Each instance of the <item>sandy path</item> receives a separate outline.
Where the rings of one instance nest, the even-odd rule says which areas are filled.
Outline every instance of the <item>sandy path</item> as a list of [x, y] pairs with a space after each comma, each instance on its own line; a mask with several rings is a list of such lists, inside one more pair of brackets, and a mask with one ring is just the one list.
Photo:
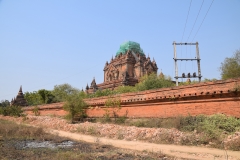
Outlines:
[[[47, 117], [29, 117], [29, 123], [23, 122], [22, 118], [6, 117], [0, 115], [0, 119], [3, 119], [17, 122], [18, 123], [23, 123], [27, 125], [36, 127], [38, 126], [43, 127], [47, 132], [54, 133], [60, 136], [66, 137], [75, 140], [79, 140], [92, 143], [98, 143], [110, 145], [120, 148], [136, 150], [141, 151], [160, 152], [163, 154], [169, 155], [181, 158], [195, 159], [202, 160], [240, 160], [240, 151], [227, 151], [227, 155], [225, 150], [216, 149], [210, 148], [199, 147], [189, 146], [171, 145], [157, 144], [138, 141], [130, 141], [113, 139], [105, 138], [94, 136], [84, 135], [79, 133], [75, 133], [69, 132], [71, 129], [72, 131], [74, 127], [68, 124], [61, 119], [56, 119], [52, 120]], [[59, 130], [54, 130], [51, 128], [59, 128]], [[62, 128], [68, 131], [68, 132], [62, 130]]]
[[160, 144], [147, 143], [143, 142], [135, 141], [115, 140], [111, 139], [98, 137], [94, 136], [84, 135], [77, 133], [73, 133], [64, 131], [56, 130], [49, 130], [50, 133], [52, 133], [75, 140], [79, 140], [92, 143], [98, 143], [110, 145], [121, 148], [136, 150], [141, 151], [145, 150], [146, 151], [156, 152], [160, 152], [164, 154], [173, 156], [177, 157], [193, 159], [200, 160], [228, 160], [240, 160], [240, 152], [238, 151], [227, 151], [227, 156], [225, 150], [216, 149], [199, 147], [187, 146], [168, 145]]

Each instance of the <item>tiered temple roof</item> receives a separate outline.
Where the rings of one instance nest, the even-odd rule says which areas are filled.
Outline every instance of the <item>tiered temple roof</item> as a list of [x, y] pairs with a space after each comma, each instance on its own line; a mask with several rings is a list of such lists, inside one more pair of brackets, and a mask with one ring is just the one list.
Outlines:
[[24, 95], [22, 91], [22, 87], [21, 85], [18, 93], [15, 99], [14, 97], [11, 102], [11, 106], [28, 106], [27, 102], [24, 97]]
[[149, 56], [147, 58], [145, 55], [143, 51], [140, 46], [140, 44], [135, 42], [129, 41], [127, 41], [120, 45], [120, 47], [115, 56], [111, 58], [110, 62], [106, 62], [106, 63], [103, 70], [104, 72], [104, 82], [99, 84], [96, 84], [95, 77], [93, 80], [90, 87], [87, 84], [86, 88], [86, 92], [88, 93], [92, 93], [99, 89], [101, 90], [108, 89], [113, 89], [119, 86], [123, 85], [127, 85], [134, 86], [139, 81], [140, 77], [144, 76], [144, 75], [153, 73], [157, 73], [158, 68], [154, 59], [154, 57], [152, 61]]

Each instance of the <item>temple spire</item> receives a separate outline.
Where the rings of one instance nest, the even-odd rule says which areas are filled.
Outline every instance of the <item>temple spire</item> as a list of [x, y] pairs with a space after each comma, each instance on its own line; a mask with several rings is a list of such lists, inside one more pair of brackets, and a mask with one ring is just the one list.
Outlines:
[[90, 89], [89, 88], [88, 84], [87, 83], [86, 90]]
[[22, 86], [21, 84], [19, 91], [20, 92], [22, 92]]
[[12, 99], [11, 105], [16, 106], [27, 106], [28, 105], [26, 99], [25, 101], [24, 94], [22, 92], [22, 85], [21, 85], [18, 93], [17, 96]]
[[161, 71], [159, 75], [160, 78], [164, 78], [164, 74], [162, 72], [162, 68]]
[[113, 60], [113, 56], [112, 54], [111, 63]]

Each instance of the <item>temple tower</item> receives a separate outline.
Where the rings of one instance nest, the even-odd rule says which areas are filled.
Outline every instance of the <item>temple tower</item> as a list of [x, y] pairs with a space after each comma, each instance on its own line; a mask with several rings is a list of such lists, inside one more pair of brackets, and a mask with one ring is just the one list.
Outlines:
[[141, 77], [147, 74], [155, 73], [157, 74], [158, 67], [154, 59], [151, 61], [150, 57], [146, 57], [143, 51], [140, 46], [140, 44], [132, 41], [127, 41], [120, 45], [120, 47], [116, 54], [114, 58], [112, 57], [110, 61], [111, 62], [106, 62], [103, 70], [104, 72], [104, 82], [100, 84], [96, 84], [96, 82], [94, 78], [93, 80], [90, 87], [87, 91], [90, 93], [94, 92], [99, 89], [113, 89], [121, 85], [128, 85], [133, 86], [138, 82]]
[[10, 102], [11, 106], [28, 106], [27, 102], [24, 97], [24, 95], [22, 91], [22, 87], [21, 85], [18, 93], [16, 97], [17, 98], [12, 99], [11, 104]]

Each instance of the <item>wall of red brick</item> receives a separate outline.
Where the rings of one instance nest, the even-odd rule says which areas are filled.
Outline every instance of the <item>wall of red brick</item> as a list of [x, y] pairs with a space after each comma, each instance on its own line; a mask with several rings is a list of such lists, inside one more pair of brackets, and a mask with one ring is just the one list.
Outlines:
[[[40, 115], [53, 116], [64, 116], [68, 113], [67, 112], [63, 110], [63, 103], [55, 103], [51, 104], [43, 105], [36, 106], [40, 109], [39, 110]], [[23, 109], [26, 114], [30, 115], [34, 115], [34, 114], [33, 110], [35, 106], [31, 106], [29, 107], [24, 107]]]
[[[120, 115], [124, 115], [128, 111], [128, 117], [136, 118], [139, 117], [161, 117], [165, 118], [170, 117], [175, 117], [181, 115], [195, 115], [204, 114], [209, 115], [213, 114], [220, 113], [237, 117], [240, 117], [240, 79], [230, 79], [232, 80], [201, 83], [192, 85], [169, 88], [161, 89], [151, 90], [140, 92], [124, 94], [118, 95], [112, 98], [121, 100], [121, 109], [117, 113]], [[105, 101], [109, 99], [109, 97], [103, 97], [99, 98], [86, 99], [84, 100], [89, 104], [89, 108], [87, 111], [88, 117], [101, 117], [106, 113]], [[62, 109], [62, 102], [57, 104], [52, 104], [39, 107], [41, 115], [63, 115], [67, 113]], [[33, 115], [31, 107], [27, 107], [26, 112]]]
[[[165, 118], [170, 117], [176, 117], [182, 115], [182, 116], [193, 115], [197, 115], [201, 114], [210, 115], [214, 114], [219, 113], [231, 116], [239, 117], [240, 119], [240, 99], [236, 100], [232, 99], [230, 99], [226, 101], [226, 99], [222, 100], [217, 100], [203, 101], [201, 100], [190, 103], [188, 101], [177, 103], [159, 103], [139, 104], [123, 106], [121, 108], [117, 113], [121, 116], [126, 115], [126, 111], [129, 118], [148, 117], [148, 118], [153, 117]], [[87, 112], [88, 116], [93, 117], [103, 117], [103, 115], [107, 112], [104, 110], [108, 109], [110, 112], [112, 117], [112, 111], [110, 107], [110, 109], [106, 108], [94, 107], [96, 108], [88, 109]]]

